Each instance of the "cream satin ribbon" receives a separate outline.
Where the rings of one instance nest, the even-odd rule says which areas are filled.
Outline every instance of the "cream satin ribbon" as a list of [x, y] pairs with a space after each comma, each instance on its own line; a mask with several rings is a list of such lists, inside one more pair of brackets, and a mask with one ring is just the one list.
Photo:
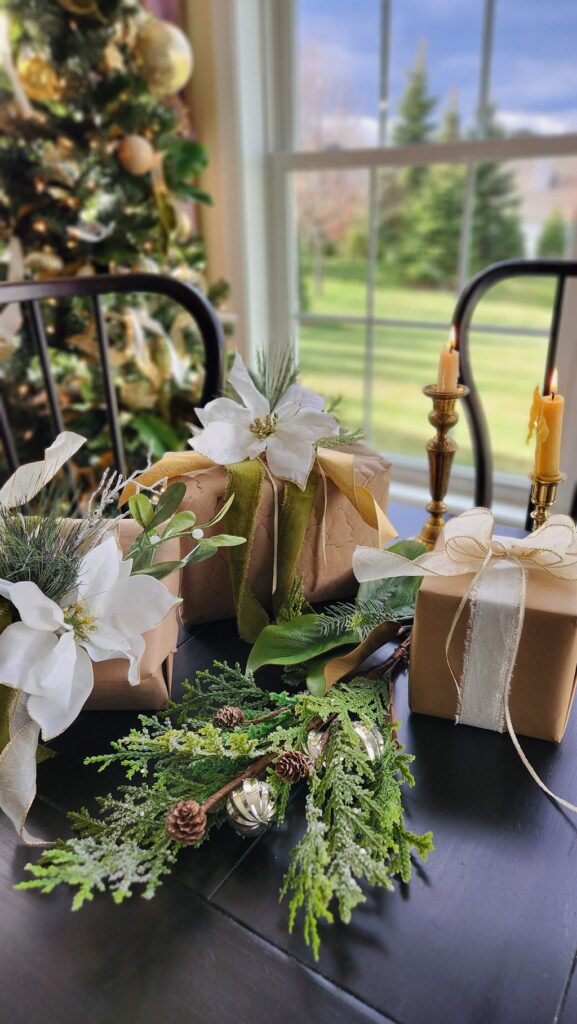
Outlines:
[[[539, 529], [521, 540], [493, 535], [494, 519], [489, 510], [476, 508], [452, 519], [445, 525], [441, 543], [436, 550], [411, 561], [395, 553], [359, 547], [353, 557], [353, 569], [359, 582], [401, 576], [450, 576], [473, 575], [454, 617], [445, 646], [447, 663], [458, 692], [457, 723], [508, 732], [523, 763], [540, 788], [564, 807], [577, 813], [577, 806], [557, 796], [546, 787], [528, 761], [513, 729], [509, 709], [509, 693], [524, 621], [527, 572], [539, 569], [561, 579], [577, 581], [577, 534], [573, 522], [568, 516], [554, 515]], [[449, 650], [457, 624], [469, 600], [471, 604], [461, 681], [457, 680], [450, 663]]]
[[[317, 465], [357, 510], [364, 521], [378, 531], [378, 545], [382, 548], [398, 535], [396, 531], [371, 492], [363, 486], [356, 483], [354, 455], [337, 449], [317, 448]], [[186, 452], [166, 453], [162, 458], [140, 474], [135, 483], [127, 484], [121, 495], [119, 505], [125, 503], [137, 490], [138, 485], [151, 486], [161, 480], [212, 467], [216, 464], [198, 452]]]

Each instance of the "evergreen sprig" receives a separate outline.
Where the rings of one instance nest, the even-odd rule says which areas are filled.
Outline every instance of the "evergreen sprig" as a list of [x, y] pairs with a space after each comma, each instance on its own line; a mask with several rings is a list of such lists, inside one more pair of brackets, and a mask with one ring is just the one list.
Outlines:
[[[70, 817], [77, 836], [43, 853], [39, 861], [26, 867], [33, 877], [16, 887], [50, 893], [61, 882], [74, 888], [73, 910], [107, 889], [118, 904], [138, 889], [149, 899], [173, 867], [180, 846], [166, 835], [166, 815], [173, 805], [184, 799], [206, 804], [208, 827], [202, 841], [226, 820], [225, 808], [209, 799], [244, 773], [255, 775], [255, 758], [268, 760], [267, 779], [276, 799], [276, 821], [284, 820], [291, 786], [274, 772], [274, 755], [286, 750], [306, 751], [310, 730], [324, 728], [324, 745], [309, 783], [305, 834], [294, 850], [280, 896], [290, 894], [289, 926], [292, 930], [298, 913], [304, 910], [304, 935], [317, 958], [320, 944], [320, 921], [333, 922], [335, 913], [346, 923], [357, 905], [366, 898], [360, 883], [391, 889], [394, 875], [410, 880], [412, 849], [425, 858], [432, 847], [431, 833], [419, 837], [405, 827], [401, 793], [402, 783], [414, 784], [409, 765], [411, 759], [396, 739], [396, 724], [390, 720], [388, 688], [364, 677], [334, 687], [323, 697], [304, 692], [293, 694], [262, 691], [240, 667], [217, 662], [212, 671], [198, 673], [194, 682], [185, 684], [184, 701], [169, 708], [170, 715], [140, 717], [141, 726], [113, 744], [110, 753], [86, 759], [103, 770], [116, 762], [124, 768], [129, 784], [99, 800], [99, 812], [94, 816], [84, 809]], [[379, 726], [383, 737], [383, 756], [372, 763], [354, 728], [359, 721], [367, 727]], [[215, 712], [231, 702], [244, 711], [244, 722], [232, 730], [220, 730], [213, 721]]]

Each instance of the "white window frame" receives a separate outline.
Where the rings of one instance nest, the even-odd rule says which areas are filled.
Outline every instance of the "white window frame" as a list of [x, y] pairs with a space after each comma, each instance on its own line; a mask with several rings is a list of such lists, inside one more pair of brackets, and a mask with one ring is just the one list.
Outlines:
[[[376, 179], [380, 168], [459, 164], [468, 167], [467, 188], [459, 264], [459, 289], [468, 277], [466, 262], [470, 221], [466, 208], [473, 195], [475, 164], [484, 161], [505, 161], [577, 155], [577, 134], [465, 140], [452, 142], [321, 151], [298, 151], [295, 147], [296, 78], [295, 73], [295, 0], [211, 0], [183, 0], [193, 31], [196, 19], [212, 23], [211, 62], [218, 97], [220, 178], [212, 185], [223, 207], [229, 265], [218, 270], [231, 280], [236, 323], [235, 342], [250, 361], [259, 348], [295, 344], [299, 322], [362, 322], [366, 331], [364, 376], [367, 438], [370, 442], [373, 329], [378, 326], [447, 329], [448, 324], [382, 318], [374, 315], [376, 231], [370, 232], [365, 316], [332, 318], [298, 311], [296, 223], [292, 181], [295, 172], [364, 169], [369, 173], [369, 225], [376, 225]], [[567, 485], [560, 489], [556, 509], [568, 512], [577, 482], [577, 461], [572, 440], [577, 434], [577, 339], [571, 325], [577, 323], [577, 282], [567, 286], [561, 320], [558, 363], [566, 399], [562, 462], [568, 476]], [[392, 497], [422, 504], [428, 494], [424, 445], [428, 435], [427, 410], [423, 407], [423, 461], [389, 453], [394, 461]], [[527, 504], [528, 484], [518, 477], [495, 473], [495, 510], [503, 520], [519, 524]], [[484, 0], [483, 48], [479, 83], [477, 125], [481, 135], [489, 93], [491, 44], [495, 0]], [[449, 500], [454, 511], [470, 505], [473, 492], [473, 469], [458, 466], [458, 456], [452, 473]], [[381, 101], [386, 98], [386, 53], [381, 52]], [[380, 0], [383, 23], [389, 18], [390, 0]], [[518, 334], [543, 333], [520, 328], [508, 330]], [[382, 141], [385, 136], [384, 114], [378, 127]], [[507, 333], [504, 327], [482, 328]]]

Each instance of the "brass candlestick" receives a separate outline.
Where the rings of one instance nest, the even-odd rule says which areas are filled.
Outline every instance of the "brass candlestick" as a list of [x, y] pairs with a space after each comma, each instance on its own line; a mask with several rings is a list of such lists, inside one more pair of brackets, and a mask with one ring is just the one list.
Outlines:
[[444, 525], [444, 515], [448, 511], [444, 499], [448, 489], [453, 458], [458, 445], [448, 434], [449, 430], [457, 424], [459, 417], [455, 408], [457, 399], [465, 397], [470, 389], [463, 385], [458, 385], [455, 392], [438, 392], [435, 385], [430, 385], [423, 388], [423, 393], [433, 401], [433, 408], [428, 417], [429, 421], [437, 430], [436, 436], [428, 441], [426, 446], [429, 464], [429, 486], [432, 500], [425, 508], [430, 514], [416, 539], [432, 550]]
[[530, 476], [532, 483], [530, 498], [534, 508], [530, 515], [532, 522], [531, 530], [534, 531], [544, 524], [549, 517], [550, 513], [550, 509], [553, 505], [556, 499], [558, 485], [566, 479], [565, 474], [560, 473], [553, 477], [540, 477], [535, 473]]

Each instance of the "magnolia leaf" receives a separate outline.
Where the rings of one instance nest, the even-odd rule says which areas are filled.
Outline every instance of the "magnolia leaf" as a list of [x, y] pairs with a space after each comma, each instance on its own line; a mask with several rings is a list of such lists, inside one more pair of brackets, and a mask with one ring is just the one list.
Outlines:
[[[307, 664], [306, 685], [308, 690], [313, 696], [320, 697], [324, 696], [326, 688], [325, 673], [326, 665], [335, 657], [332, 650], [324, 654], [314, 658]], [[340, 652], [341, 655], [345, 655], [356, 648], [354, 644], [346, 644]]]
[[138, 493], [131, 496], [128, 503], [131, 516], [144, 530], [150, 525], [154, 516], [154, 510], [150, 500], [144, 493]]
[[285, 623], [266, 626], [262, 631], [254, 644], [247, 663], [247, 669], [253, 672], [265, 664], [274, 664], [289, 665], [307, 661], [336, 647], [348, 644], [356, 645], [358, 637], [354, 631], [348, 631], [339, 637], [322, 635], [319, 629], [319, 617], [314, 614], [305, 614], [294, 618]]
[[191, 511], [182, 511], [175, 514], [163, 531], [162, 538], [164, 540], [174, 537], [189, 530], [194, 528], [196, 523], [196, 515]]
[[186, 485], [182, 482], [175, 482], [167, 486], [165, 491], [161, 494], [155, 509], [153, 518], [148, 527], [156, 527], [163, 523], [176, 513], [183, 499], [186, 492]]

